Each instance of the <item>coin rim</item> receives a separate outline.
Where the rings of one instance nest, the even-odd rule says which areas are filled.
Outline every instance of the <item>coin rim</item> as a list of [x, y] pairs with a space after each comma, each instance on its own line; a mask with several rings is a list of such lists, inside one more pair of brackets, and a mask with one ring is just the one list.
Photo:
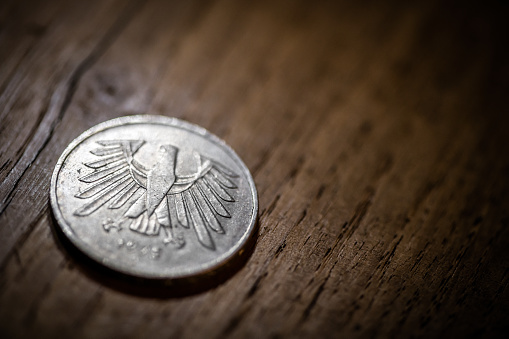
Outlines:
[[[59, 158], [52, 173], [50, 189], [50, 202], [54, 216], [63, 233], [77, 249], [97, 262], [113, 270], [127, 275], [152, 279], [178, 279], [191, 277], [212, 272], [226, 264], [238, 253], [244, 248], [255, 228], [258, 215], [258, 197], [254, 181], [246, 165], [236, 153], [226, 142], [200, 126], [175, 118], [158, 115], [133, 115], [115, 118], [98, 124], [85, 131], [72, 141], [65, 149]], [[96, 253], [94, 248], [83, 241], [75, 234], [72, 228], [65, 220], [59, 206], [56, 192], [58, 176], [68, 156], [84, 141], [94, 135], [105, 130], [124, 125], [141, 124], [139, 123], [156, 124], [180, 128], [207, 138], [223, 149], [241, 169], [249, 184], [253, 201], [252, 215], [248, 226], [239, 241], [226, 252], [214, 260], [212, 264], [202, 264], [177, 274], [159, 274], [155, 272], [141, 272], [137, 270], [130, 270], [123, 265], [102, 257]]]

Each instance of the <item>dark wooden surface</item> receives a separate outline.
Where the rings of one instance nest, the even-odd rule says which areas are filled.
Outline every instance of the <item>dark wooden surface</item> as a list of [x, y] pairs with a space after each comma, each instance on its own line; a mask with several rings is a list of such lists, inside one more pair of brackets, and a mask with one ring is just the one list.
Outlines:
[[[508, 78], [508, 4], [492, 0], [481, 4], [419, 1], [386, 2], [242, 1], [80, 1], [12, 1], [0, 4], [0, 337], [147, 338], [380, 337], [438, 336], [453, 337], [507, 337], [509, 328], [509, 223]], [[251, 257], [240, 270], [220, 285], [196, 294], [159, 298], [127, 293], [91, 276], [55, 238], [48, 201], [49, 181], [56, 160], [69, 142], [91, 126], [117, 116], [145, 113], [173, 116], [201, 125], [227, 141], [239, 154], [253, 173], [260, 198], [259, 234]]]

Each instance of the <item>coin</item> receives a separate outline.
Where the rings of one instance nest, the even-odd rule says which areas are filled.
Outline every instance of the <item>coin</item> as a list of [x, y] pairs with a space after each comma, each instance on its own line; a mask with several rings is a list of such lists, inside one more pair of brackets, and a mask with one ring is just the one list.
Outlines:
[[214, 270], [231, 260], [244, 247], [254, 230], [258, 212], [257, 192], [249, 170], [236, 153], [222, 140], [200, 127], [178, 119], [151, 115], [139, 115], [122, 117], [101, 123], [83, 133], [67, 147], [57, 162], [51, 179], [50, 200], [55, 219], [63, 234], [77, 249], [104, 266], [128, 275], [145, 278], [168, 279], [191, 277]]

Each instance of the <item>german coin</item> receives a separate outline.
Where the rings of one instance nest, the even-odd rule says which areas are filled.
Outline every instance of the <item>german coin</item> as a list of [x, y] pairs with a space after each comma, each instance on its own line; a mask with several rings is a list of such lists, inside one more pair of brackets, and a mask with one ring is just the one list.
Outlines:
[[254, 230], [258, 211], [257, 192], [249, 170], [233, 150], [222, 140], [200, 127], [177, 119], [160, 116], [141, 115], [117, 118], [100, 124], [83, 133], [66, 148], [57, 163], [51, 179], [50, 200], [55, 219], [63, 234], [79, 250], [102, 265], [125, 274], [143, 278], [166, 279], [186, 278], [212, 271], [228, 262], [243, 248]]

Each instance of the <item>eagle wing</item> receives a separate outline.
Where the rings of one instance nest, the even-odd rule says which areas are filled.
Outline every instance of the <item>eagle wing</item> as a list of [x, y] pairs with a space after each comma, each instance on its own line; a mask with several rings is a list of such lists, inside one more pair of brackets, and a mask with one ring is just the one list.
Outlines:
[[94, 171], [78, 178], [78, 180], [88, 185], [76, 195], [77, 198], [84, 199], [93, 199], [75, 211], [73, 215], [80, 216], [85, 216], [89, 215], [104, 205], [108, 203], [108, 208], [113, 209], [118, 209], [124, 205], [135, 196], [141, 195], [146, 189], [147, 170], [133, 159], [133, 156], [145, 142], [141, 140], [110, 140], [106, 141], [97, 141], [99, 147], [90, 152], [101, 159], [83, 164]]
[[175, 210], [178, 221], [182, 226], [188, 228], [191, 226], [194, 230], [200, 243], [207, 248], [214, 250], [215, 246], [210, 234], [210, 230], [221, 234], [225, 232], [220, 222], [220, 217], [226, 218], [230, 218], [231, 216], [227, 209], [227, 203], [231, 203], [235, 201], [228, 191], [237, 188], [236, 184], [231, 180], [239, 176], [226, 167], [214, 161], [199, 155], [200, 159], [200, 167], [196, 174], [188, 177], [178, 177], [168, 194], [168, 205]]
[[[132, 230], [148, 234], [157, 234], [159, 229], [157, 225], [151, 225], [148, 217], [144, 219], [144, 214], [146, 210], [143, 197], [147, 189], [147, 175], [149, 171], [132, 158], [145, 141], [121, 140], [97, 141], [98, 147], [90, 152], [100, 159], [83, 164], [94, 171], [78, 178], [81, 182], [89, 184], [75, 196], [81, 199], [92, 199], [74, 212], [75, 216], [88, 216], [107, 203], [109, 209], [117, 209], [129, 202], [130, 206], [124, 215], [134, 220], [129, 227]], [[193, 175], [177, 177], [166, 198], [155, 211], [155, 219], [151, 222], [170, 227], [170, 215], [175, 216], [179, 224], [186, 228], [193, 228], [200, 243], [207, 248], [214, 250], [215, 246], [209, 230], [222, 234], [225, 233], [219, 218], [231, 218], [227, 205], [236, 201], [228, 191], [238, 188], [232, 180], [239, 176], [217, 162], [198, 154], [199, 170]], [[176, 211], [170, 214], [170, 210]]]

